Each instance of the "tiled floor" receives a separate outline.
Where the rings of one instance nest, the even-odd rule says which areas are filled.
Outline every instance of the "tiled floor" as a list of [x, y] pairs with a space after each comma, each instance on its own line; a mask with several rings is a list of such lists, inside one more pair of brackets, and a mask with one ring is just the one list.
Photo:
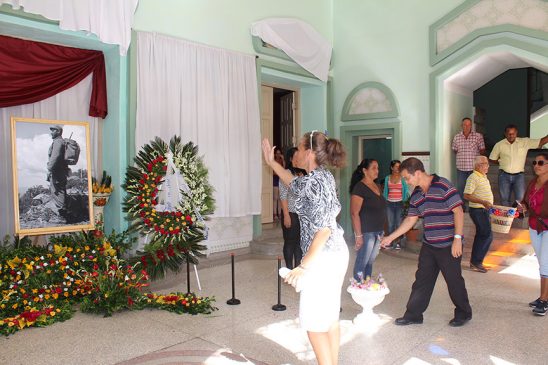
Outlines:
[[[239, 306], [228, 306], [225, 301], [231, 297], [230, 280], [230, 265], [225, 264], [198, 269], [204, 295], [216, 297], [219, 310], [208, 316], [191, 316], [151, 310], [118, 313], [109, 319], [77, 312], [73, 319], [44, 328], [29, 329], [0, 340], [0, 364], [272, 364], [314, 364], [314, 358], [305, 333], [300, 330], [296, 321], [298, 309], [298, 295], [287, 285], [282, 285], [282, 303], [287, 306], [287, 311], [275, 312], [271, 308], [277, 301], [277, 261], [273, 258], [259, 258], [247, 255], [236, 262], [236, 297], [242, 301]], [[392, 321], [403, 314], [414, 276], [417, 256], [408, 252], [380, 254], [373, 270], [384, 274], [392, 291], [375, 310], [379, 318], [364, 328], [357, 328], [351, 323], [361, 308], [343, 291], [341, 322], [342, 331], [340, 364], [494, 364], [548, 364], [548, 318], [533, 316], [526, 303], [538, 297], [538, 265], [534, 256], [527, 255], [509, 267], [499, 267], [485, 274], [465, 270], [464, 274], [473, 310], [473, 320], [461, 328], [451, 328], [447, 323], [452, 317], [453, 309], [443, 278], [439, 279], [423, 324], [404, 327], [395, 326]], [[186, 291], [186, 281], [183, 276], [170, 279], [170, 290]]]

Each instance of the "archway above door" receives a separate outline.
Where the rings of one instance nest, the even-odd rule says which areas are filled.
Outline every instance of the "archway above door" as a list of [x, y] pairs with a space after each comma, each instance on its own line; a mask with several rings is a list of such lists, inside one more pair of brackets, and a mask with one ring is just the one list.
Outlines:
[[352, 121], [385, 118], [393, 118], [398, 117], [399, 113], [395, 97], [391, 90], [384, 84], [377, 82], [364, 82], [353, 89], [346, 98], [342, 111], [341, 121]]
[[548, 0], [507, 0], [503, 1], [491, 0], [467, 0], [430, 26], [429, 32], [430, 52], [430, 64], [433, 66], [454, 53], [482, 36], [506, 32], [544, 40], [548, 40]]

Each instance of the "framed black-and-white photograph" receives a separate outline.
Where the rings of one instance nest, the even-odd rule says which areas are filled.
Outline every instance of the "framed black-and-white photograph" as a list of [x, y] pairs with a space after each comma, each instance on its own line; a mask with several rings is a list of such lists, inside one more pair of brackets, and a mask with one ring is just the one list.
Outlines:
[[88, 122], [79, 122], [13, 117], [11, 117], [11, 134], [15, 217], [15, 232], [20, 235], [33, 235], [94, 229], [91, 189], [90, 135]]

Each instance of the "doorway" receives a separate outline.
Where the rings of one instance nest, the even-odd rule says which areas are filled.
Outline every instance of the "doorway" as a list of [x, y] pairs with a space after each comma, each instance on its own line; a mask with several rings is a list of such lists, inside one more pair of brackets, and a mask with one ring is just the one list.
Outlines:
[[360, 161], [366, 158], [377, 160], [379, 167], [379, 175], [376, 181], [379, 185], [390, 172], [390, 163], [392, 160], [392, 135], [386, 135], [370, 135], [358, 137], [358, 156], [360, 156]]
[[[262, 108], [261, 112], [262, 134], [262, 138], [268, 138], [272, 143], [272, 145], [278, 147], [284, 155], [289, 148], [296, 146], [297, 136], [299, 132], [299, 111], [298, 107], [299, 89], [290, 87], [277, 85], [263, 84], [261, 86]], [[262, 178], [262, 201], [261, 222], [262, 224], [277, 222], [281, 216], [281, 206], [279, 201], [278, 188], [279, 181], [270, 168], [265, 164], [263, 159]]]

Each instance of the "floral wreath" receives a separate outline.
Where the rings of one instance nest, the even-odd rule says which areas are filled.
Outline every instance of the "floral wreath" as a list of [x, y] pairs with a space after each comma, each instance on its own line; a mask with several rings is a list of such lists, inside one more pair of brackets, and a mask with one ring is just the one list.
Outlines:
[[[183, 262], [197, 263], [197, 257], [204, 257], [205, 246], [198, 244], [207, 237], [207, 230], [203, 216], [214, 212], [213, 188], [208, 181], [208, 171], [198, 153], [198, 148], [192, 142], [182, 145], [180, 136], [173, 136], [170, 141], [169, 146], [159, 137], [142, 147], [134, 159], [135, 166], [128, 166], [124, 187], [127, 193], [123, 205], [123, 210], [131, 221], [130, 230], [138, 231], [145, 237], [146, 243], [140, 260], [152, 279], [162, 277], [168, 269], [177, 272]], [[174, 174], [182, 176], [180, 191], [182, 198], [175, 206], [163, 211], [159, 211], [160, 192], [169, 168], [175, 169]]]

